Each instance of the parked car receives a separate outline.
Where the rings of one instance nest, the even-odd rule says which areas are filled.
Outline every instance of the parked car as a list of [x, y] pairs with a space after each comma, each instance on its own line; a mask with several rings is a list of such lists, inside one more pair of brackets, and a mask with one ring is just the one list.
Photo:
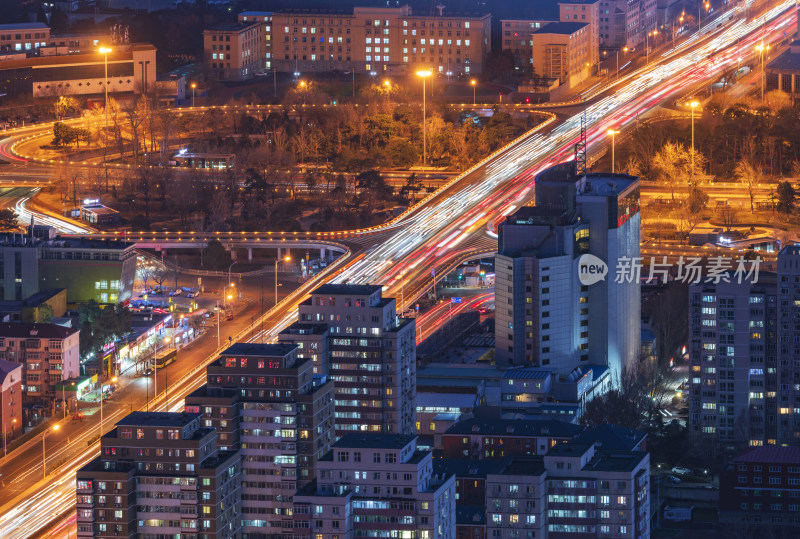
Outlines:
[[226, 320], [230, 321], [234, 319], [233, 313], [228, 313], [226, 319]]
[[673, 467], [671, 471], [676, 474], [681, 475], [689, 475], [693, 472], [689, 468], [676, 466], [677, 467]]

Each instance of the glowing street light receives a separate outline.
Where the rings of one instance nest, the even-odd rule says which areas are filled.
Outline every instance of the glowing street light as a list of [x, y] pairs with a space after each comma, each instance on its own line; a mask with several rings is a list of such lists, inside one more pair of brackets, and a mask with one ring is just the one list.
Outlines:
[[108, 54], [112, 52], [112, 48], [102, 46], [98, 48], [98, 52], [104, 55], [105, 78], [104, 83], [104, 108], [105, 118], [104, 147], [104, 164], [105, 172], [106, 188], [108, 191], [108, 176], [107, 153], [108, 122]]
[[421, 70], [417, 72], [417, 76], [421, 77], [423, 81], [423, 123], [422, 127], [423, 135], [423, 167], [427, 166], [426, 165], [426, 79], [432, 75], [432, 72], [429, 70]]
[[473, 88], [473, 106], [477, 105], [476, 104], [476, 89], [477, 81], [474, 79], [473, 78], [470, 82], [470, 83]]
[[612, 138], [612, 174], [616, 173], [615, 172], [615, 135], [619, 133], [620, 132], [613, 129], [608, 129], [607, 134], [611, 136]]
[[[46, 478], [46, 459], [45, 440], [49, 430], [45, 430], [42, 435], [42, 443], [43, 465], [43, 477]], [[58, 431], [61, 426], [57, 424], [52, 427], [52, 431]]]
[[191, 82], [192, 96], [192, 108], [196, 107], [195, 106], [195, 90], [197, 86], [197, 84], [193, 82], [192, 84]]
[[[275, 277], [275, 287], [274, 291], [275, 297], [275, 306], [278, 302], [278, 265], [280, 260], [276, 258], [275, 263], [275, 271], [274, 269]], [[283, 258], [283, 262], [290, 262], [292, 258], [288, 255]]]
[[692, 177], [694, 177], [695, 155], [695, 149], [694, 122], [694, 110], [701, 104], [697, 101], [693, 100], [687, 104], [691, 110], [691, 171]]
[[760, 56], [762, 71], [761, 80], [762, 78], [761, 91], [761, 100], [763, 101], [764, 97], [765, 85], [765, 73], [764, 58], [765, 54], [769, 51], [770, 47], [769, 45], [762, 42], [754, 48], [759, 52]]

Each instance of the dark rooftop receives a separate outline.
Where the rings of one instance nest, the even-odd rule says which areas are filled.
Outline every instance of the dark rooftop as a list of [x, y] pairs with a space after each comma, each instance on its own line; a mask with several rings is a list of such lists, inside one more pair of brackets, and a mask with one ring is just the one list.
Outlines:
[[[0, 359], [0, 384], [1, 386], [6, 377], [11, 372], [17, 369], [21, 368], [21, 364], [5, 360]], [[19, 378], [15, 381], [21, 381], [21, 378]]]
[[312, 295], [343, 295], [364, 296], [368, 296], [378, 291], [382, 290], [382, 286], [376, 285], [342, 284], [324, 284], [311, 292]]
[[569, 443], [560, 443], [555, 445], [548, 451], [547, 456], [579, 457], [587, 452], [591, 448], [593, 444], [587, 443], [567, 442]]
[[413, 441], [417, 435], [382, 434], [364, 433], [350, 433], [343, 436], [331, 447], [338, 448], [364, 448], [387, 449], [401, 449]]
[[771, 69], [787, 71], [800, 71], [800, 54], [794, 53], [790, 49], [777, 56], [775, 59], [767, 63], [767, 69]]
[[551, 376], [550, 371], [528, 368], [513, 368], [515, 369], [510, 369], [504, 372], [503, 377], [505, 379], [527, 379], [544, 380]]
[[576, 32], [582, 28], [588, 26], [588, 23], [574, 22], [554, 22], [534, 31], [533, 34], [557, 34], [570, 35]]
[[272, 344], [260, 343], [251, 343], [242, 342], [234, 344], [221, 353], [226, 356], [236, 355], [237, 356], [254, 356], [277, 357], [282, 357], [288, 354], [293, 350], [297, 348], [297, 344], [287, 343]]
[[436, 474], [444, 473], [448, 475], [455, 474], [458, 478], [475, 477], [481, 477], [485, 478], [488, 474], [496, 473], [500, 473], [505, 464], [502, 460], [486, 460], [464, 459], [434, 459], [433, 464], [433, 473]]
[[242, 22], [233, 22], [221, 23], [208, 28], [206, 31], [219, 32], [217, 31], [228, 32], [237, 32], [245, 29], [259, 23], [251, 21], [246, 21]]
[[[606, 471], [610, 472], [621, 471], [629, 472], [635, 469], [649, 453], [642, 451], [626, 451], [622, 452], [612, 451], [598, 451], [590, 461], [583, 469], [589, 471]], [[570, 445], [568, 444], [558, 444], [561, 445]]]
[[22, 323], [17, 322], [13, 323], [0, 323], [0, 337], [13, 338], [35, 338], [58, 339], [64, 339], [78, 332], [78, 329], [53, 324], [29, 323]]
[[302, 322], [296, 322], [280, 331], [280, 336], [289, 337], [293, 335], [322, 335], [328, 331], [328, 326], [325, 324]]
[[484, 435], [541, 436], [571, 438], [581, 431], [581, 426], [555, 420], [492, 419], [477, 419], [473, 418], [455, 424], [446, 431], [447, 434], [470, 434], [477, 433]]
[[640, 444], [646, 436], [644, 432], [629, 429], [615, 425], [607, 424], [602, 424], [584, 431], [577, 435], [573, 441], [581, 443], [595, 444], [597, 449], [608, 450], [624, 450], [631, 451]]
[[183, 427], [202, 416], [198, 413], [191, 413], [181, 412], [177, 413], [171, 412], [137, 412], [130, 413], [115, 424], [118, 426], [146, 426]]
[[762, 446], [743, 453], [733, 459], [734, 462], [748, 462], [778, 464], [800, 464], [800, 447], [792, 447]]
[[[545, 468], [542, 456], [512, 456], [505, 460], [503, 469], [498, 473], [502, 475], [529, 476], [539, 476], [545, 473]], [[560, 446], [565, 444], [556, 444]]]

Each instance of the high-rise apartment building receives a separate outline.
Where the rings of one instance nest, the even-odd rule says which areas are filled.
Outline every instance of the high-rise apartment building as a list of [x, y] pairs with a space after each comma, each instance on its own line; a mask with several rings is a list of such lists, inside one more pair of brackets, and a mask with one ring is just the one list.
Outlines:
[[800, 245], [790, 245], [783, 248], [778, 257], [777, 274], [777, 317], [778, 381], [777, 389], [779, 394], [777, 407], [778, 421], [778, 444], [800, 445]]
[[101, 437], [101, 455], [76, 472], [78, 537], [93, 538], [144, 538], [193, 536], [199, 539], [241, 538], [238, 519], [241, 493], [240, 458], [238, 451], [218, 451], [215, 429], [201, 427], [200, 414], [176, 413], [134, 412], [119, 421], [114, 429]]
[[[616, 268], [638, 258], [640, 248], [639, 179], [628, 175], [596, 173], [578, 177], [574, 161], [550, 167], [536, 177], [536, 206], [521, 208], [499, 225], [496, 265], [496, 356], [498, 363], [535, 366], [564, 375], [579, 366], [593, 365], [606, 366], [615, 374], [640, 355], [640, 282], [634, 274], [618, 276]], [[603, 280], [588, 271], [606, 271]]]
[[[382, 298], [382, 286], [373, 285], [325, 284], [311, 292], [311, 297], [299, 305], [299, 325], [293, 325], [280, 335], [282, 341], [298, 342], [307, 339], [310, 347], [325, 333], [319, 328], [303, 335], [290, 330], [309, 324], [327, 324], [328, 342], [328, 373], [336, 385], [335, 425], [337, 437], [352, 431], [362, 432], [410, 434], [415, 430], [416, 369], [415, 324], [413, 320], [398, 317], [395, 298]], [[320, 369], [326, 363], [319, 357]]]
[[777, 415], [778, 351], [776, 345], [776, 312], [777, 304], [775, 275], [762, 272], [755, 279], [742, 279], [741, 283], [731, 274], [718, 283], [697, 283], [690, 286], [689, 309], [691, 369], [690, 418], [691, 431], [701, 440], [728, 445], [745, 443], [754, 446], [776, 442], [778, 429]]
[[240, 449], [242, 461], [242, 501], [239, 513], [243, 536], [249, 539], [281, 539], [292, 525], [292, 498], [296, 490], [314, 479], [315, 463], [328, 451], [333, 438], [333, 384], [323, 376], [313, 376], [311, 358], [297, 358], [298, 347], [293, 344], [236, 343], [227, 349], [207, 367], [207, 385], [187, 397], [186, 410], [202, 414], [203, 425], [217, 428], [226, 446]]
[[456, 521], [455, 475], [434, 475], [432, 452], [417, 450], [417, 437], [413, 435], [353, 433], [344, 436], [335, 443], [327, 456], [318, 463], [316, 481], [297, 494], [294, 501], [295, 539], [313, 537], [317, 539], [352, 539], [358, 537], [415, 537], [421, 539], [456, 539]]

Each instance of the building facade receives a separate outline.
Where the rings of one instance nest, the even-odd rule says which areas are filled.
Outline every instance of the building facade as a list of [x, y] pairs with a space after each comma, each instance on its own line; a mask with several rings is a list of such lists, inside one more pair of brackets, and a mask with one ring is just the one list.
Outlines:
[[591, 75], [592, 61], [591, 28], [588, 23], [576, 22], [557, 22], [545, 26], [533, 32], [531, 39], [532, 43], [532, 68], [535, 75], [550, 79], [557, 79], [561, 85], [572, 87], [580, 83]]
[[260, 23], [261, 27], [261, 32], [263, 36], [263, 59], [262, 57], [263, 65], [259, 65], [258, 69], [272, 70], [274, 66], [273, 55], [272, 38], [273, 34], [272, 29], [273, 12], [252, 11], [248, 11], [239, 13], [238, 18], [239, 23]]
[[42, 22], [29, 23], [0, 24], [0, 53], [7, 52], [17, 52], [34, 53], [41, 47], [47, 46], [50, 42], [50, 28]]
[[588, 45], [589, 49], [588, 58], [589, 63], [593, 66], [599, 62], [600, 58], [599, 50], [600, 42], [600, 0], [583, 0], [585, 1], [567, 2], [559, 2], [559, 20], [562, 22], [577, 22], [589, 24], [589, 34]]
[[556, 444], [569, 441], [582, 430], [579, 426], [555, 420], [496, 419], [492, 420], [476, 419], [469, 419], [455, 424], [442, 435], [442, 453], [444, 458], [457, 459], [501, 459], [511, 456], [521, 456], [544, 455]]
[[12, 361], [0, 360], [0, 430], [3, 436], [3, 447], [22, 433], [23, 426], [22, 407], [23, 393], [22, 389], [23, 379], [23, 368], [21, 364]]
[[136, 253], [133, 243], [111, 240], [94, 240], [79, 238], [38, 239], [5, 234], [0, 237], [0, 299], [17, 301], [24, 300], [42, 290], [63, 288], [67, 290], [66, 300], [70, 303], [88, 302], [91, 298], [101, 303], [114, 303], [125, 302], [131, 298], [136, 270]]
[[793, 532], [800, 524], [800, 447], [768, 447], [751, 448], [731, 460], [720, 474], [720, 498], [719, 511], [721, 523], [735, 526], [752, 534], [761, 533], [768, 534], [777, 527], [786, 527]]
[[704, 441], [729, 445], [752, 445], [775, 444], [778, 436], [777, 406], [778, 358], [776, 342], [776, 312], [777, 304], [775, 276], [760, 273], [755, 284], [750, 280], [713, 283], [699, 283], [691, 286], [689, 302], [690, 354], [692, 368], [690, 401], [690, 426], [692, 432]]
[[510, 51], [514, 59], [515, 70], [521, 70], [525, 72], [531, 72], [533, 63], [532, 40], [532, 33], [555, 21], [537, 20], [501, 20], [500, 24], [502, 33], [502, 50], [506, 51]]
[[95, 51], [72, 54], [44, 55], [10, 59], [0, 62], [0, 91], [13, 96], [54, 97], [70, 95], [103, 95], [107, 88], [108, 94], [141, 94], [153, 90], [156, 80], [156, 49], [152, 44], [140, 43], [136, 44], [114, 45], [108, 56], [108, 78], [105, 79], [105, 55]]
[[237, 343], [227, 349], [207, 367], [207, 385], [186, 398], [187, 410], [202, 413], [205, 425], [218, 428], [226, 447], [240, 448], [242, 463], [242, 501], [240, 511], [242, 533], [249, 539], [282, 539], [286, 528], [292, 525], [292, 499], [296, 491], [313, 480], [317, 463], [328, 451], [333, 440], [333, 384], [324, 377], [314, 377], [311, 358], [297, 358], [298, 346], [291, 344], [271, 344]]
[[[640, 227], [639, 202], [639, 179], [628, 175], [595, 173], [577, 177], [574, 161], [546, 169], [536, 177], [536, 206], [522, 208], [499, 225], [496, 267], [496, 302], [495, 343], [497, 363], [538, 367], [561, 374], [568, 374], [576, 368], [592, 365], [605, 366], [614, 374], [640, 355], [640, 283], [632, 275], [622, 279], [612, 277], [618, 263], [639, 258]], [[588, 282], [584, 260], [593, 260], [611, 274], [607, 279]]]
[[491, 39], [491, 16], [487, 14], [449, 14], [441, 7], [436, 14], [414, 15], [409, 5], [398, 7], [355, 7], [351, 13], [296, 10], [274, 12], [272, 22], [272, 47], [276, 68], [281, 71], [304, 72], [347, 71], [401, 75], [413, 74], [419, 70], [431, 70], [438, 74], [467, 75], [482, 73], [484, 58], [489, 54]]
[[[310, 298], [298, 306], [300, 324], [326, 324], [328, 329], [329, 375], [336, 383], [336, 435], [340, 436], [348, 432], [377, 432], [407, 434], [415, 432], [416, 360], [415, 327], [413, 319], [398, 318], [395, 298], [382, 298], [382, 286], [368, 285], [326, 284], [312, 291]], [[280, 336], [282, 340], [296, 342], [299, 335], [284, 332]]]
[[51, 324], [19, 323], [0, 323], [0, 359], [10, 361], [22, 366], [22, 391], [25, 396], [31, 398], [60, 398], [53, 392], [56, 384], [80, 374], [79, 337], [80, 330]]
[[266, 35], [263, 23], [258, 21], [243, 21], [234, 23], [224, 23], [205, 30], [203, 34], [205, 62], [210, 78], [221, 81], [238, 81], [252, 78], [256, 72], [265, 68], [265, 47]]
[[456, 539], [455, 475], [434, 475], [432, 452], [416, 450], [416, 436], [391, 434], [352, 433], [344, 436], [335, 443], [326, 458], [319, 462], [316, 481], [294, 497], [295, 538], [338, 539], [352, 539], [356, 537], [416, 537], [422, 539]]
[[133, 412], [116, 424], [116, 428], [101, 437], [101, 455], [76, 472], [78, 537], [95, 538], [145, 538], [194, 536], [200, 539], [224, 539], [241, 537], [238, 517], [241, 492], [241, 460], [237, 451], [218, 451], [216, 444], [216, 431], [201, 426], [200, 414], [143, 412]]
[[[778, 428], [777, 441], [778, 445], [798, 445], [800, 441], [800, 245], [788, 245], [781, 250], [778, 257], [777, 288], [777, 325], [778, 379], [774, 388], [767, 386], [767, 398], [771, 389], [778, 391], [777, 408]], [[768, 414], [774, 414], [775, 410], [768, 409]]]

